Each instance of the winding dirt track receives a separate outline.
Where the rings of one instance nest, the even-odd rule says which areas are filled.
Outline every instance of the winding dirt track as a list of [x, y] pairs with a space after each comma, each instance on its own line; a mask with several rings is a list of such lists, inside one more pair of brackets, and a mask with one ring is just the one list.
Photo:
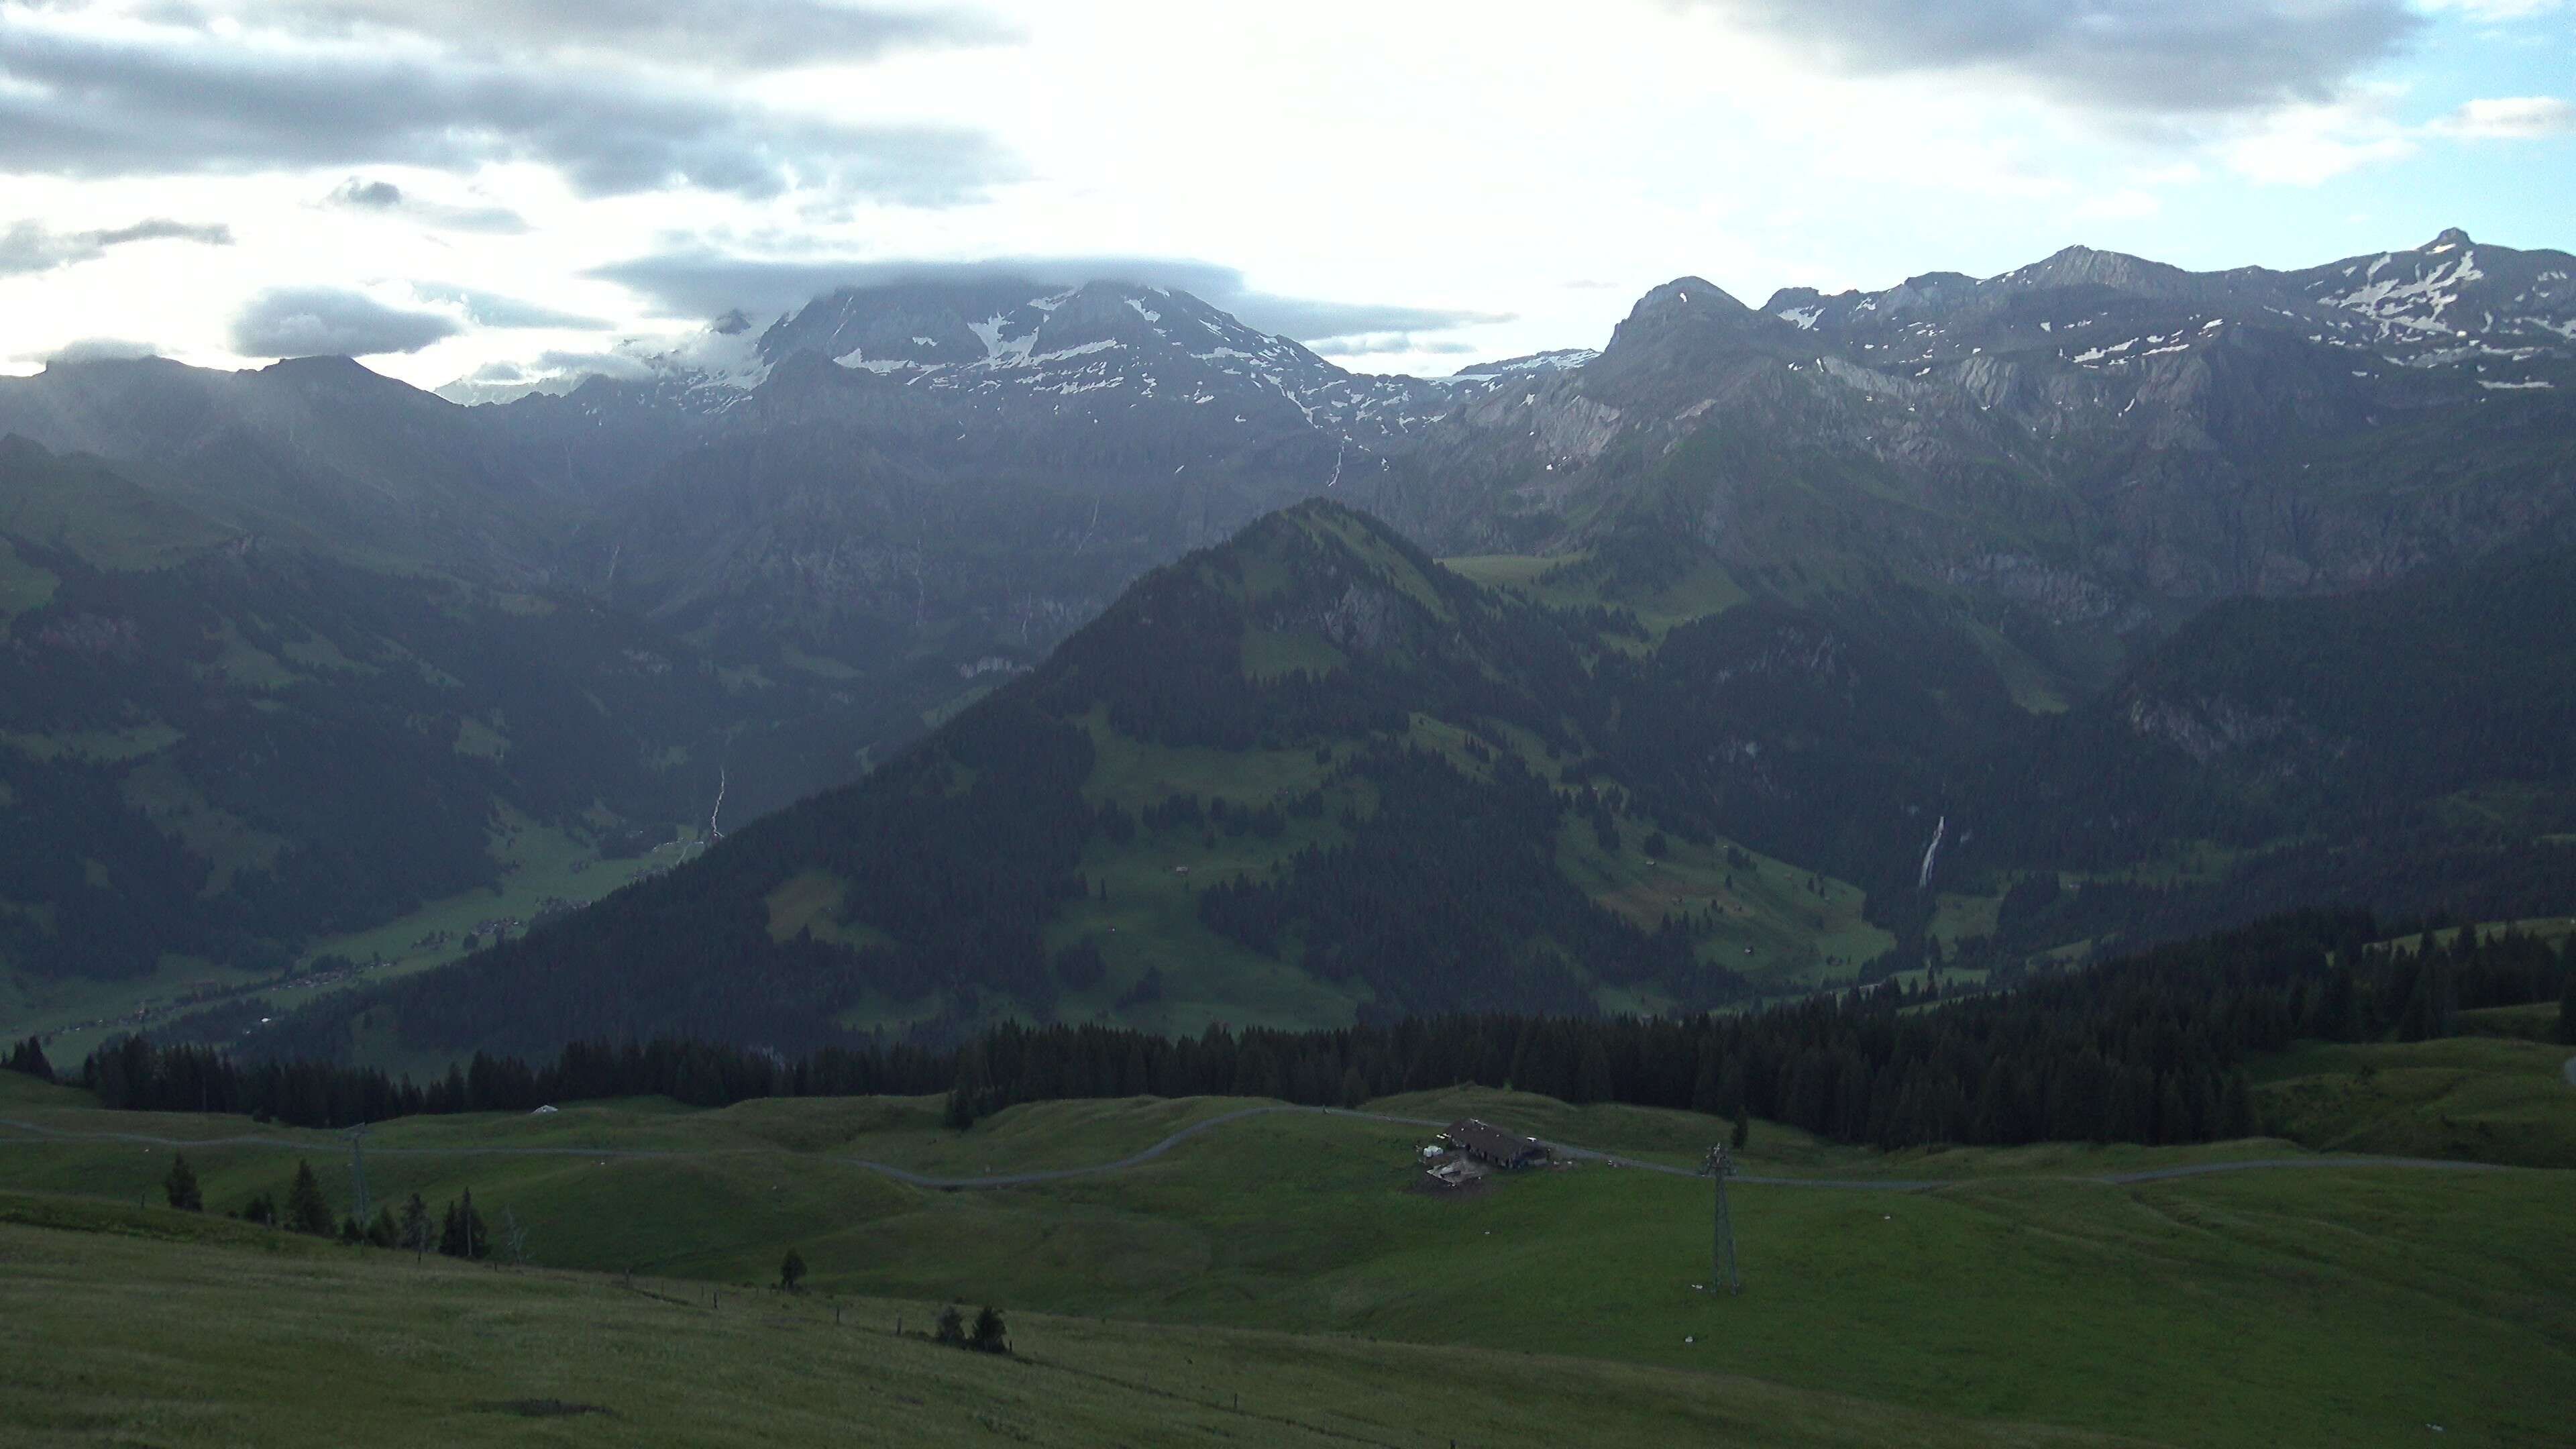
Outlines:
[[[826, 1157], [919, 1188], [948, 1191], [1019, 1187], [1099, 1175], [1133, 1168], [1160, 1158], [1178, 1144], [1223, 1125], [1273, 1113], [1305, 1113], [1437, 1129], [1447, 1122], [1342, 1109], [1276, 1105], [1245, 1108], [1192, 1123], [1129, 1156], [1080, 1167], [972, 1177], [941, 1177], [863, 1158]], [[2517, 1169], [2483, 1162], [2358, 1155], [2238, 1159], [2072, 1179], [2116, 1186], [2243, 1171], [2330, 1168], [2359, 1168], [2499, 1172]], [[0, 1126], [33, 1136], [0, 1139], [0, 1146], [42, 1141], [118, 1142], [171, 1147], [256, 1146], [311, 1149], [313, 1143], [260, 1135], [184, 1139], [125, 1132], [71, 1132], [17, 1119], [0, 1118]], [[705, 1157], [732, 1153], [575, 1147], [464, 1146], [460, 1147], [370, 1147], [379, 1156], [543, 1156], [631, 1159]], [[2027, 1175], [1926, 1179], [1826, 1178], [1737, 1175], [1731, 1182], [1752, 1186], [1914, 1192], [1987, 1182], [2025, 1180]], [[1677, 1177], [1696, 1177], [1696, 1171], [1565, 1143], [1545, 1143], [1561, 1157]], [[2576, 1083], [2576, 1059], [2566, 1069]]]

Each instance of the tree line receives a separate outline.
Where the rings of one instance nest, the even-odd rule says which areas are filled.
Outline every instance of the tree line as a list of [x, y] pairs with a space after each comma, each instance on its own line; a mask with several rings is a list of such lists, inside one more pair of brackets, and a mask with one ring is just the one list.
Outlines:
[[114, 1109], [234, 1112], [319, 1128], [414, 1114], [529, 1110], [550, 1103], [648, 1094], [708, 1107], [767, 1096], [946, 1095], [947, 1121], [959, 1128], [1016, 1103], [1067, 1098], [1236, 1095], [1328, 1106], [1469, 1083], [1584, 1102], [1615, 1102], [1784, 1121], [1834, 1141], [1892, 1148], [1940, 1143], [2011, 1144], [2048, 1140], [2185, 1144], [2253, 1133], [2248, 1060], [2300, 1040], [2411, 1041], [2449, 1034], [2461, 1009], [2556, 1000], [2576, 1014], [2571, 951], [2511, 929], [2375, 947], [2382, 928], [2364, 911], [2311, 911], [2155, 949], [2090, 969], [2034, 973], [2010, 989], [1964, 995], [1904, 982], [1857, 988], [1756, 1012], [1656, 1018], [1464, 1012], [1326, 1030], [1227, 1029], [1171, 1038], [1104, 1026], [1002, 1024], [953, 1049], [902, 1043], [826, 1049], [797, 1058], [707, 1042], [575, 1043], [544, 1064], [482, 1055], [426, 1084], [322, 1062], [237, 1062], [210, 1048], [129, 1037], [102, 1046], [83, 1063], [80, 1079]]
[[[433, 1249], [442, 1255], [475, 1261], [493, 1256], [493, 1231], [475, 1204], [470, 1187], [447, 1203], [434, 1228], [428, 1204], [416, 1191], [396, 1210], [389, 1204], [379, 1207], [372, 1220], [362, 1222], [354, 1212], [336, 1217], [309, 1161], [300, 1158], [281, 1198], [269, 1189], [257, 1192], [229, 1215], [241, 1221], [317, 1237], [335, 1237], [344, 1244], [407, 1249], [424, 1256]], [[206, 1211], [202, 1186], [185, 1154], [177, 1154], [162, 1182], [165, 1201], [174, 1210], [195, 1213]], [[525, 1235], [505, 1210], [505, 1247], [513, 1262], [524, 1261]]]

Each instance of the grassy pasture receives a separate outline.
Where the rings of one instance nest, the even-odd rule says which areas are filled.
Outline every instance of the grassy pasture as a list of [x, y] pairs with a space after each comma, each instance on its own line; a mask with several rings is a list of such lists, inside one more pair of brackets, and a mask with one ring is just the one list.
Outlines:
[[1106, 1445], [1208, 1441], [1263, 1445], [1557, 1445], [1575, 1423], [1585, 1444], [2076, 1445], [2116, 1441], [2026, 1426], [1968, 1422], [1728, 1376], [1483, 1350], [1099, 1321], [1014, 1311], [1012, 1358], [967, 1354], [922, 1340], [934, 1303], [752, 1292], [710, 1298], [701, 1284], [472, 1267], [367, 1250], [328, 1249], [172, 1215], [11, 1196], [0, 1204], [0, 1416], [31, 1449], [108, 1444], [425, 1445], [674, 1443], [761, 1446], [781, 1443]]
[[2543, 1167], [2576, 1168], [2576, 1090], [2562, 1074], [2573, 1047], [2501, 1037], [2470, 1036], [2407, 1044], [2305, 1045], [2263, 1065], [2257, 1110], [2268, 1127], [2321, 1149], [2418, 1156], [2462, 1157]]
[[[1757, 1122], [1745, 1168], [1754, 1174], [1947, 1180], [1938, 1190], [1889, 1192], [1740, 1185], [1733, 1196], [1750, 1288], [1740, 1299], [1705, 1296], [1708, 1188], [1698, 1180], [1596, 1166], [1520, 1176], [1470, 1197], [1415, 1192], [1417, 1129], [1338, 1114], [1280, 1114], [1221, 1124], [1139, 1168], [1016, 1189], [941, 1193], [902, 1185], [855, 1165], [860, 1157], [949, 1174], [1073, 1165], [1118, 1157], [1241, 1101], [1039, 1103], [1002, 1113], [960, 1136], [937, 1126], [935, 1100], [763, 1101], [703, 1112], [654, 1101], [582, 1104], [548, 1116], [428, 1119], [385, 1124], [369, 1137], [368, 1175], [379, 1199], [417, 1190], [434, 1204], [470, 1185], [487, 1214], [513, 1213], [540, 1264], [751, 1287], [796, 1245], [818, 1293], [920, 1304], [953, 1297], [1106, 1322], [1085, 1331], [1194, 1356], [1229, 1333], [1293, 1333], [1386, 1364], [1416, 1352], [1510, 1365], [1589, 1360], [1604, 1383], [1741, 1384], [1917, 1416], [1850, 1442], [1931, 1442], [1961, 1419], [2006, 1443], [2024, 1422], [2175, 1444], [2418, 1443], [2437, 1422], [2459, 1443], [2558, 1443], [2552, 1385], [2576, 1376], [2576, 1260], [2559, 1250], [2576, 1203], [2576, 1175], [2313, 1168], [2106, 1186], [2108, 1172], [2298, 1150], [2274, 1141], [2191, 1149], [2049, 1147], [1876, 1155]], [[203, 1147], [189, 1153], [218, 1209], [282, 1184], [297, 1155], [311, 1157], [336, 1203], [347, 1198], [343, 1140], [227, 1119], [99, 1113], [75, 1092], [28, 1083], [0, 1094], [0, 1114], [61, 1127], [203, 1138], [257, 1132], [287, 1145]], [[1725, 1128], [1709, 1118], [1484, 1091], [1391, 1097], [1373, 1108], [1439, 1120], [1464, 1112], [1654, 1161], [1687, 1163]], [[0, 1187], [150, 1202], [170, 1149], [133, 1142], [43, 1142], [0, 1131]], [[481, 1353], [463, 1319], [443, 1319], [416, 1357]], [[1617, 1413], [1677, 1414], [1696, 1401], [1678, 1388], [1643, 1389]], [[1586, 1415], [1583, 1442], [1625, 1442], [1587, 1417], [1612, 1405], [1579, 1397], [1548, 1412]], [[601, 1402], [606, 1389], [495, 1391]], [[553, 1282], [480, 1270], [459, 1281]], [[306, 1272], [372, 1258], [353, 1251]]]

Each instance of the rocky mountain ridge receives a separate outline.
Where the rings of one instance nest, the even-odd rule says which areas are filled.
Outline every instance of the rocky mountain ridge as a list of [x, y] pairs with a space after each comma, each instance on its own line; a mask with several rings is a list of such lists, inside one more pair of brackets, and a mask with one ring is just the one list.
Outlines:
[[1594, 361], [1461, 402], [1408, 451], [1377, 506], [1444, 551], [1578, 550], [1624, 529], [1687, 534], [1746, 570], [1773, 570], [1786, 541], [1764, 523], [1791, 509], [1826, 508], [1843, 553], [1953, 582], [2056, 580], [2049, 588], [2141, 620], [2240, 593], [2297, 593], [2377, 586], [2435, 561], [2475, 557], [2566, 506], [2569, 482], [2564, 393], [2576, 381], [2576, 257], [2489, 247], [2450, 231], [2424, 246], [2285, 274], [2249, 269], [2205, 275], [2080, 247], [1991, 279], [1932, 273], [1876, 294], [1784, 291], [1756, 309], [1693, 277], [1648, 292]]
[[[39, 443], [0, 480], [0, 635], [39, 674], [86, 648], [166, 654], [139, 693], [103, 675], [24, 714], [14, 798], [133, 815], [120, 839], [171, 838], [183, 819], [251, 818], [229, 749], [286, 699], [367, 696], [371, 716], [276, 748], [285, 780], [381, 727], [445, 749], [441, 881], [475, 879], [476, 799], [540, 801], [566, 831], [632, 830], [729, 779], [729, 822], [839, 783], [1046, 656], [1150, 569], [1318, 495], [1369, 511], [1436, 556], [1487, 556], [1499, 588], [1607, 617], [1624, 650], [1653, 650], [1748, 601], [1795, 615], [1780, 638], [1837, 641], [1835, 658], [1942, 659], [1905, 697], [2043, 712], [2101, 699], [2125, 665], [2213, 600], [2348, 593], [2465, 567], [2566, 526], [2576, 494], [2576, 259], [2443, 236], [2421, 247], [2296, 271], [2196, 273], [2080, 248], [1987, 280], [1932, 274], [1874, 294], [1782, 293], [1753, 308], [1695, 277], [1649, 291], [1603, 345], [1472, 364], [1448, 379], [1362, 377], [1181, 293], [1114, 282], [885, 287], [834, 292], [764, 326], [734, 316], [645, 379], [595, 378], [568, 394], [465, 408], [330, 358], [222, 374], [157, 360], [68, 364], [0, 384], [0, 431]], [[1677, 791], [1755, 818], [1819, 788], [1856, 738], [1723, 732]], [[651, 685], [653, 660], [691, 678], [687, 708], [668, 719], [617, 721], [610, 825], [508, 771], [577, 755], [593, 716]], [[2183, 717], [2161, 696], [2125, 727], [2137, 737], [2230, 741], [2270, 727], [2269, 704]], [[1347, 654], [1381, 635], [1384, 612], [1362, 595], [1287, 631]], [[512, 669], [462, 693], [404, 659], [474, 658], [506, 640]], [[374, 577], [412, 602], [344, 639], [323, 622]], [[1874, 718], [1869, 746], [1899, 768], [1909, 723]], [[1840, 848], [1779, 826], [1782, 850]], [[1784, 739], [1832, 746], [1793, 764]], [[1678, 722], [1707, 697], [1664, 700]], [[300, 826], [260, 826], [291, 850]]]

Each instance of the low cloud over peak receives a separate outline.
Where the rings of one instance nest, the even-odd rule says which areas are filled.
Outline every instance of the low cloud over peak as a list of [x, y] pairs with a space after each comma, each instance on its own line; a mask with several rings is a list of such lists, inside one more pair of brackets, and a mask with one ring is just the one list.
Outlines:
[[690, 248], [601, 266], [589, 275], [628, 286], [665, 315], [706, 320], [736, 309], [759, 318], [773, 317], [837, 289], [908, 284], [961, 286], [1012, 281], [1044, 286], [1071, 286], [1091, 281], [1111, 281], [1187, 292], [1255, 327], [1302, 341], [1423, 332], [1510, 320], [1509, 313], [1285, 296], [1251, 289], [1238, 269], [1196, 259], [1103, 255], [1021, 256], [962, 262], [906, 260], [782, 259], [746, 257], [706, 248]]
[[258, 294], [236, 317], [230, 330], [233, 350], [250, 357], [361, 356], [418, 351], [457, 333], [461, 328], [453, 319], [437, 313], [396, 309], [354, 292], [327, 288], [280, 288]]

